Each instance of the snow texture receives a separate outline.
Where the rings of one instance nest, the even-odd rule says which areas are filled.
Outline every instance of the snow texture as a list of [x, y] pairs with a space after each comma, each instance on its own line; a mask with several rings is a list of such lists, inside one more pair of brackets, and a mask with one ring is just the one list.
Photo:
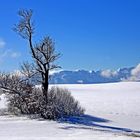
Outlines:
[[[25, 116], [20, 117], [10, 116], [0, 116], [0, 140], [60, 140], [118, 140], [139, 140], [140, 138], [140, 82], [121, 82], [120, 83], [106, 84], [76, 85], [58, 85], [61, 87], [65, 87], [69, 89], [72, 93], [75, 98], [80, 101], [81, 105], [86, 108], [86, 114], [80, 117], [73, 117], [62, 119], [58, 121], [48, 121], [41, 119], [31, 119]], [[4, 97], [0, 102], [0, 108], [4, 102]]]

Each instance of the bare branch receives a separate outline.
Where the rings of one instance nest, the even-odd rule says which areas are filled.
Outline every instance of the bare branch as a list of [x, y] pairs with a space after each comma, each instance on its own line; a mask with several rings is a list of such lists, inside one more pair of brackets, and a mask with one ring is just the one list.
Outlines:
[[18, 33], [21, 37], [25, 39], [29, 39], [34, 33], [34, 28], [35, 30], [34, 25], [31, 19], [32, 17], [33, 11], [31, 10], [20, 10], [18, 13], [18, 14], [21, 18], [18, 24], [15, 24], [15, 25], [13, 29], [14, 31]]
[[23, 62], [23, 64], [21, 66], [21, 72], [25, 77], [30, 78], [34, 76], [37, 72], [36, 73], [35, 66], [34, 65], [29, 63], [30, 62]]

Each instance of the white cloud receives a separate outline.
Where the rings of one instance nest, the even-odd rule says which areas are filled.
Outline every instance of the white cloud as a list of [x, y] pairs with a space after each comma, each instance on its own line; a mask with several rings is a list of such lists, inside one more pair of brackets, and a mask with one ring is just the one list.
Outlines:
[[109, 78], [117, 75], [118, 74], [117, 71], [113, 71], [109, 69], [105, 70], [101, 72], [101, 76], [106, 77], [104, 78]]
[[52, 70], [48, 73], [51, 75], [56, 74], [54, 73], [58, 73], [64, 70], [62, 70], [62, 69], [60, 70]]
[[0, 48], [3, 48], [6, 44], [4, 40], [0, 38]]
[[131, 77], [127, 80], [134, 81], [140, 81], [140, 64], [138, 64], [133, 70], [132, 68], [131, 75]]
[[5, 59], [12, 58], [16, 58], [21, 56], [22, 55], [18, 52], [15, 52], [9, 49], [5, 49], [7, 50], [2, 50], [4, 51], [0, 52], [0, 60], [1, 62], [5, 60]]
[[6, 57], [9, 55], [10, 51], [9, 49], [7, 50], [3, 50], [5, 51], [0, 52], [0, 62], [2, 62], [5, 58]]
[[136, 76], [140, 75], [140, 64], [138, 64], [131, 72], [131, 74], [135, 76], [136, 74]]
[[16, 58], [20, 56], [21, 54], [17, 52], [12, 52], [11, 55], [12, 58]]

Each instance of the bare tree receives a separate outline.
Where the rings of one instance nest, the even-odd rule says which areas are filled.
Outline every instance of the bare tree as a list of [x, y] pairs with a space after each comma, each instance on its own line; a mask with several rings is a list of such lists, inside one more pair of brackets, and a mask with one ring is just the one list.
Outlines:
[[[43, 93], [46, 99], [46, 103], [48, 99], [48, 94], [49, 76], [49, 71], [52, 70], [59, 68], [61, 67], [53, 63], [60, 57], [60, 53], [56, 53], [55, 50], [54, 43], [52, 39], [48, 36], [45, 36], [43, 40], [36, 44], [33, 43], [33, 37], [35, 29], [34, 23], [33, 23], [32, 19], [33, 11], [31, 10], [20, 10], [18, 13], [18, 14], [20, 17], [19, 23], [14, 26], [14, 31], [18, 33], [22, 38], [27, 40], [31, 51], [32, 57], [34, 61], [35, 71], [41, 75], [41, 81]], [[29, 66], [25, 65], [23, 67], [24, 70], [28, 70], [25, 68], [29, 68]]]

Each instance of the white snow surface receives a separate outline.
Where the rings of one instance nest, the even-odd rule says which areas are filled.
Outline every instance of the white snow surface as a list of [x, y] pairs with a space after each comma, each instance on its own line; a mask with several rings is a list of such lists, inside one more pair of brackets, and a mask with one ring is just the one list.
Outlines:
[[[61, 87], [68, 88], [72, 93], [72, 94], [80, 103], [86, 110], [85, 115], [78, 118], [74, 117], [71, 118], [66, 121], [48, 121], [40, 119], [32, 119], [32, 120], [25, 116], [20, 117], [10, 116], [0, 116], [0, 140], [140, 140], [140, 82], [122, 82], [118, 83], [101, 84], [81, 85], [83, 84], [75, 85], [55, 85]], [[2, 97], [3, 100], [0, 100], [0, 108], [2, 108], [4, 100], [3, 96]]]

